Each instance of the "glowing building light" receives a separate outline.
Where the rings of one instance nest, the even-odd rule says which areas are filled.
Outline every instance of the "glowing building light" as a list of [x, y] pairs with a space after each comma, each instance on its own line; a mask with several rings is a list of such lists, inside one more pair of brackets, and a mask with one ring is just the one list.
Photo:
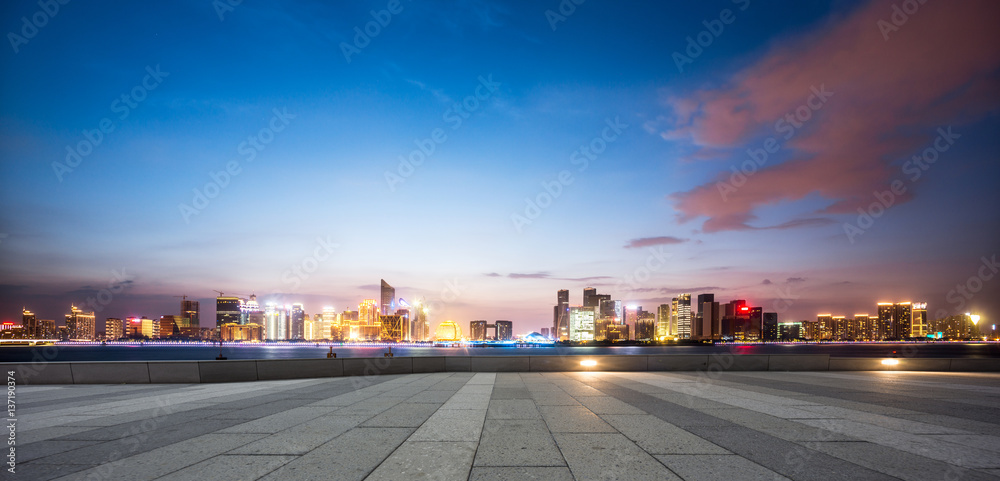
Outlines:
[[894, 366], [899, 364], [899, 360], [897, 359], [882, 359], [881, 364], [888, 366]]
[[597, 365], [597, 364], [596, 360], [584, 360], [579, 364], [584, 367], [593, 367]]

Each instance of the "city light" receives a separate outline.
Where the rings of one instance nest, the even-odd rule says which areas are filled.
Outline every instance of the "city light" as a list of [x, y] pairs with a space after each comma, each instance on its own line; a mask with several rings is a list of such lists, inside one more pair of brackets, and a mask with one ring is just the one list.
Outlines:
[[881, 364], [888, 366], [894, 366], [899, 364], [899, 360], [897, 359], [882, 359]]
[[981, 316], [979, 315], [970, 315], [970, 318], [972, 322], [974, 325], [978, 325], [979, 320], [980, 322]]
[[595, 367], [597, 364], [596, 360], [584, 360], [579, 364], [584, 367]]

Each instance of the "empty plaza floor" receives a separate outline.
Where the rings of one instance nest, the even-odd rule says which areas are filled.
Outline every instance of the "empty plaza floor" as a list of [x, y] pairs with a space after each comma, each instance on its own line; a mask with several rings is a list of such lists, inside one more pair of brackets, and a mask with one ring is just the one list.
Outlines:
[[803, 372], [627, 373], [581, 372], [573, 373], [436, 373], [221, 384], [16, 386], [16, 474], [4, 471], [5, 479], [46, 480], [497, 480], [861, 480], [976, 480], [1000, 478], [1000, 375], [911, 372]]

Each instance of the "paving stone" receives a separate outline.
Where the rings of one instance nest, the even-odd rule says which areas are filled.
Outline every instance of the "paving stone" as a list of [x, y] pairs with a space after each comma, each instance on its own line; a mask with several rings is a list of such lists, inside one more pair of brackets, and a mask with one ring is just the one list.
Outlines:
[[335, 438], [345, 432], [356, 427], [368, 418], [364, 416], [352, 415], [338, 415], [328, 414], [270, 435], [254, 434], [262, 438], [233, 450], [229, 454], [276, 455], [302, 455]]
[[655, 457], [672, 471], [686, 480], [719, 481], [730, 481], [734, 480], [749, 481], [776, 481], [789, 479], [773, 471], [737, 455], [659, 455]]
[[403, 402], [392, 407], [378, 415], [364, 422], [362, 425], [366, 427], [411, 427], [415, 428], [420, 426], [432, 415], [440, 408], [442, 404], [419, 403]]
[[404, 443], [397, 449], [367, 477], [366, 481], [411, 480], [446, 481], [464, 481], [468, 479], [476, 448], [476, 442], [408, 442]]
[[575, 479], [589, 479], [633, 481], [681, 480], [649, 454], [644, 451], [623, 435], [616, 433], [587, 433], [585, 434], [554, 434], [555, 439]]
[[272, 472], [261, 479], [269, 481], [308, 481], [320, 479], [334, 479], [341, 481], [363, 480], [370, 473], [413, 433], [413, 428], [357, 428], [349, 431]]
[[972, 481], [993, 479], [989, 475], [943, 462], [933, 460], [876, 444], [865, 442], [822, 442], [809, 444], [810, 448], [900, 479], [936, 481], [944, 479], [960, 479], [964, 481]]
[[614, 428], [605, 422], [595, 414], [586, 408], [581, 406], [539, 406], [538, 408], [552, 433], [582, 433], [617, 432]]
[[486, 419], [475, 460], [475, 466], [564, 466], [565, 462], [546, 425], [542, 420], [524, 419], [508, 420]]
[[297, 458], [293, 456], [257, 455], [224, 455], [214, 457], [210, 459], [156, 479], [160, 481], [188, 481], [194, 479], [206, 479], [216, 481], [225, 481], [229, 480], [240, 481], [259, 478]]
[[469, 481], [575, 481], [570, 471], [567, 467], [484, 467], [474, 466], [469, 477]]
[[486, 414], [486, 409], [475, 410], [453, 409], [447, 409], [443, 407], [436, 412], [413, 434], [412, 441], [455, 441], [478, 442], [481, 434]]
[[487, 414], [487, 419], [541, 419], [541, 415], [538, 410], [533, 401], [529, 399], [494, 399], [489, 402]]
[[730, 452], [691, 433], [651, 415], [644, 415], [604, 415], [600, 417], [634, 442], [645, 451], [651, 454], [728, 454]]

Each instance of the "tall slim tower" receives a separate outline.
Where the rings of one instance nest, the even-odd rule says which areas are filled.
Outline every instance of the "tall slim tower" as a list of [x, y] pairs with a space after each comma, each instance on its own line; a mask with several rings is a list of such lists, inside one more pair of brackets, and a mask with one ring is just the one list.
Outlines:
[[676, 319], [675, 325], [677, 330], [676, 335], [681, 339], [687, 339], [691, 338], [692, 330], [691, 294], [687, 293], [683, 293], [672, 300], [672, 314]]
[[189, 326], [190, 326], [197, 331], [200, 327], [200, 312], [199, 301], [185, 299], [181, 301], [181, 310], [180, 314], [182, 318], [186, 318], [190, 319]]
[[379, 310], [381, 315], [393, 315], [396, 309], [395, 294], [395, 289], [383, 279], [381, 279], [381, 286]]
[[289, 314], [289, 338], [293, 340], [301, 340], [306, 339], [305, 334], [305, 312], [302, 304], [292, 304]]
[[675, 327], [671, 324], [670, 305], [668, 304], [661, 304], [658, 308], [657, 312], [656, 337], [658, 339], [662, 339], [674, 335]]
[[22, 324], [25, 334], [29, 338], [36, 339], [42, 337], [40, 331], [37, 321], [36, 315], [34, 313], [24, 308], [22, 310]]
[[553, 340], [569, 340], [569, 290], [559, 290], [557, 293], [557, 304], [554, 308], [554, 316], [552, 336]]
[[926, 302], [916, 302], [912, 304], [912, 315], [911, 336], [915, 338], [922, 338], [927, 336], [930, 332], [927, 320]]
[[242, 299], [238, 297], [228, 296], [219, 296], [216, 301], [216, 329], [221, 328], [222, 325], [228, 323], [239, 323], [241, 318], [241, 311]]

